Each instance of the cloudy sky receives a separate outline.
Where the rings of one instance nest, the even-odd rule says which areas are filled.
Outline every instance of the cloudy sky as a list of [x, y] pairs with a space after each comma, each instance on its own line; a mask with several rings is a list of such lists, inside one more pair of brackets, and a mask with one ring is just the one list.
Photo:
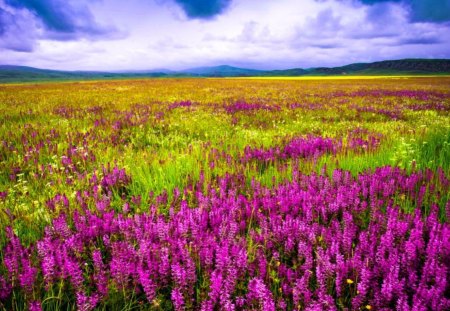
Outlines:
[[280, 69], [298, 67], [332, 66], [389, 59], [412, 58], [450, 58], [450, 0], [102, 0], [0, 0], [0, 64], [26, 65], [42, 68], [73, 70], [143, 70], [157, 68], [182, 69], [192, 67], [226, 64], [261, 69]]

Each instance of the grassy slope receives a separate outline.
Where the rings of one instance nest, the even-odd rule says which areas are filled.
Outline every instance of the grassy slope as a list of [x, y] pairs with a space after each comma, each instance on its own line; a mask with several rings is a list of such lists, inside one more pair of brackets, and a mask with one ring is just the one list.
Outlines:
[[81, 71], [61, 71], [31, 68], [33, 67], [0, 65], [0, 83], [53, 81], [97, 80], [132, 78], [157, 77], [229, 77], [244, 76], [248, 77], [252, 76], [267, 77], [277, 76], [281, 77], [302, 76], [372, 76], [401, 76], [410, 75], [414, 76], [423, 75], [446, 75], [450, 74], [450, 60], [405, 59], [405, 60], [386, 61], [371, 63], [357, 63], [339, 67], [323, 67], [307, 69], [297, 68], [282, 70], [272, 70], [266, 71], [241, 68], [223, 65], [223, 66], [195, 68], [177, 72], [140, 72], [118, 73], [95, 72]]

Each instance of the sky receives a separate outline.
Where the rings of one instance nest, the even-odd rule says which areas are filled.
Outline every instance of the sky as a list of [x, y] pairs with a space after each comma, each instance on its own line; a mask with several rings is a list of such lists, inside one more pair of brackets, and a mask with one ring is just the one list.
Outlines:
[[228, 65], [259, 69], [308, 68], [322, 66], [337, 66], [357, 62], [368, 62], [391, 59], [414, 58], [450, 58], [450, 0], [125, 0], [0, 0], [0, 64], [22, 65], [49, 69], [72, 70], [126, 71], [131, 70], [168, 69], [176, 70], [202, 66]]

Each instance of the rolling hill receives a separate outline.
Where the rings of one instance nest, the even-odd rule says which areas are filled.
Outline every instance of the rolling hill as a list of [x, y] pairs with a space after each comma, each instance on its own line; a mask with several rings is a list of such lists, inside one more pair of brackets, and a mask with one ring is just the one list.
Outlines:
[[450, 59], [403, 59], [401, 60], [391, 60], [368, 63], [355, 63], [338, 67], [320, 67], [304, 69], [300, 68], [287, 69], [283, 70], [261, 70], [242, 68], [225, 65], [209, 67], [200, 67], [177, 71], [173, 71], [164, 69], [158, 70], [127, 71], [123, 72], [79, 71], [65, 71], [42, 69], [24, 66], [4, 65], [0, 65], [0, 83], [23, 82], [55, 81], [114, 79], [156, 77], [220, 77], [283, 76], [313, 76], [368, 75], [441, 75], [450, 74]]

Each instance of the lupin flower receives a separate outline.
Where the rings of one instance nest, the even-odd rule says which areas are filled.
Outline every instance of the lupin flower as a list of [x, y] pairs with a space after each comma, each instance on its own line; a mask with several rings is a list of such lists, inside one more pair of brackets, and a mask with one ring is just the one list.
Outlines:
[[177, 287], [176, 287], [172, 290], [171, 295], [171, 299], [175, 310], [178, 311], [184, 310], [184, 298], [182, 294], [180, 289]]
[[7, 299], [11, 293], [12, 289], [11, 285], [1, 274], [0, 276], [0, 301], [3, 301]]
[[33, 301], [29, 303], [29, 311], [42, 311], [42, 309], [41, 302], [37, 301]]
[[247, 299], [250, 300], [256, 300], [261, 310], [271, 311], [275, 311], [275, 302], [273, 301], [272, 294], [268, 289], [264, 283], [260, 278], [254, 278], [249, 281]]

